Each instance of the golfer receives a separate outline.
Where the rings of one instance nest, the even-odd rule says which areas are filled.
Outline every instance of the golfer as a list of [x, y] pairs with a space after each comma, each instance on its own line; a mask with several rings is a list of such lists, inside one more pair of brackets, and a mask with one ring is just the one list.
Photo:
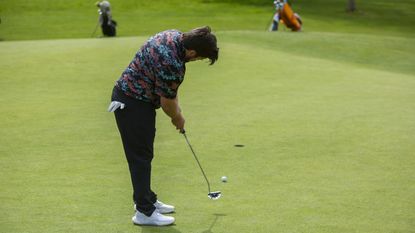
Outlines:
[[210, 65], [214, 64], [218, 58], [217, 40], [209, 27], [205, 26], [183, 33], [176, 30], [163, 31], [150, 38], [140, 49], [116, 82], [112, 94], [111, 102], [108, 111], [114, 112], [116, 121], [121, 137], [130, 172], [133, 189], [133, 200], [135, 204], [136, 214], [132, 217], [133, 224], [144, 225], [154, 225], [159, 226], [171, 224], [175, 221], [174, 217], [163, 215], [174, 212], [174, 207], [160, 202], [151, 188], [151, 164], [153, 157], [153, 147], [156, 129], [155, 125], [156, 109], [161, 108], [171, 119], [172, 124], [179, 130], [184, 130], [185, 119], [179, 106], [178, 89], [184, 79], [187, 62], [201, 60], [206, 58], [210, 60]]

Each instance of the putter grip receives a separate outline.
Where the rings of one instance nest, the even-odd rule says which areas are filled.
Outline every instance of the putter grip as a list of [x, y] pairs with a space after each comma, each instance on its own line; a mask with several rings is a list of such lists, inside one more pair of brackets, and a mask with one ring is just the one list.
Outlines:
[[180, 132], [181, 134], [185, 134], [186, 133], [185, 129], [181, 129]]

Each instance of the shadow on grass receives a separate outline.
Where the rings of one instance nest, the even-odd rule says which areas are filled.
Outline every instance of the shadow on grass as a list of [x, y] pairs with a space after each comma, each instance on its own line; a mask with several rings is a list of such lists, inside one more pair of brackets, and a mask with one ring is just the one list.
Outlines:
[[[141, 233], [183, 233], [175, 228], [173, 227], [176, 225], [171, 225], [173, 226], [156, 227], [152, 226], [140, 226], [141, 230], [142, 230]], [[203, 233], [214, 233], [212, 230], [219, 218], [221, 217], [228, 216], [225, 214], [214, 214], [214, 216], [215, 216], [208, 229], [207, 230], [200, 232]]]
[[143, 233], [159, 233], [157, 232], [166, 233], [182, 233], [182, 232], [174, 228], [174, 225], [170, 226], [159, 227], [149, 226], [141, 226], [142, 231], [140, 232]]
[[212, 229], [215, 225], [218, 219], [221, 217], [228, 216], [225, 214], [214, 214], [215, 216], [214, 220], [213, 220], [208, 229], [200, 233], [213, 233], [212, 230]]

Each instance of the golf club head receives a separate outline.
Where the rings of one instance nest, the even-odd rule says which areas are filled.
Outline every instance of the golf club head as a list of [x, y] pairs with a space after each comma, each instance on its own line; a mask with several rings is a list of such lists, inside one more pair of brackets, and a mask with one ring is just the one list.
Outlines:
[[220, 198], [221, 196], [221, 191], [213, 191], [215, 192], [210, 192], [208, 193], [208, 197], [213, 200], [216, 200]]

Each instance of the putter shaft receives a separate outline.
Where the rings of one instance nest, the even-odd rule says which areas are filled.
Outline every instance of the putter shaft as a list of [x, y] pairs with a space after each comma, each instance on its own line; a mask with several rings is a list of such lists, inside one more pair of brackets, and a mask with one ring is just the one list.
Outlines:
[[208, 187], [208, 193], [211, 193], [210, 188], [210, 184], [206, 175], [196, 155], [188, 139], [184, 130], [181, 131], [181, 132], [184, 136], [187, 143], [190, 148], [195, 159], [205, 179], [207, 183]]

